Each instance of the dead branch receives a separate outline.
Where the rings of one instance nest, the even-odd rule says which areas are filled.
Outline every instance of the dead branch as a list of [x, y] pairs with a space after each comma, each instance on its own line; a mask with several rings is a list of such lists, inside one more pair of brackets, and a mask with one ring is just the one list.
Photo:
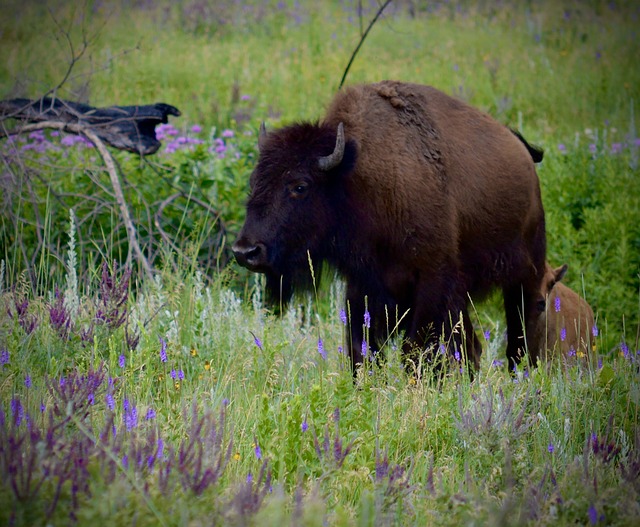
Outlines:
[[131, 218], [120, 182], [113, 157], [102, 140], [90, 125], [78, 123], [70, 123], [56, 120], [48, 121], [47, 120], [26, 125], [20, 129], [20, 133], [42, 129], [52, 129], [65, 131], [81, 135], [93, 143], [103, 159], [106, 169], [109, 175], [114, 192], [117, 205], [120, 209], [121, 216], [125, 226], [129, 243], [129, 253], [127, 259], [129, 265], [131, 258], [131, 251], [135, 252], [136, 257], [148, 276], [152, 278], [152, 273], [151, 268], [138, 243], [136, 229]]
[[121, 215], [124, 222], [129, 242], [129, 253], [127, 257], [127, 265], [130, 265], [131, 255], [131, 250], [135, 251], [136, 256], [149, 278], [153, 278], [152, 270], [139, 245], [137, 235], [136, 229], [131, 219], [113, 158], [111, 154], [97, 134], [90, 128], [83, 128], [81, 133], [95, 145], [104, 161], [111, 180], [111, 183], [115, 193], [116, 202], [120, 208]]
[[[358, 44], [354, 50], [346, 67], [339, 85], [338, 90], [341, 89], [345, 81], [351, 66], [356, 56], [368, 34], [373, 26], [377, 21], [382, 14], [385, 9], [391, 2], [391, 0], [386, 0], [380, 7], [377, 12], [373, 19], [372, 19], [364, 33], [361, 34], [361, 38]], [[359, 10], [361, 14], [361, 5]]]

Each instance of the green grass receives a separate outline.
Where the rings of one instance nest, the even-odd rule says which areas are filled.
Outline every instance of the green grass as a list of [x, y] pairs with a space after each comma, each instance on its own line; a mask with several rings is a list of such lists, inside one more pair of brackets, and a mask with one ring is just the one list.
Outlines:
[[[92, 105], [168, 102], [180, 108], [184, 115], [171, 121], [187, 135], [192, 124], [201, 124], [203, 145], [171, 154], [159, 153], [145, 163], [128, 154], [118, 154], [127, 198], [157, 274], [153, 282], [134, 270], [127, 284], [122, 267], [103, 269], [103, 263], [124, 262], [127, 250], [117, 211], [110, 206], [100, 163], [91, 150], [65, 148], [25, 154], [3, 166], [24, 188], [0, 180], [7, 205], [0, 219], [0, 524], [89, 523], [156, 525], [236, 524], [241, 525], [498, 525], [583, 524], [636, 525], [640, 516], [640, 460], [638, 330], [640, 323], [640, 187], [636, 119], [640, 81], [637, 29], [638, 9], [634, 4], [534, 2], [502, 6], [464, 1], [434, 9], [431, 3], [415, 2], [419, 13], [411, 19], [404, 4], [374, 27], [350, 73], [348, 83], [393, 78], [431, 84], [489, 112], [547, 150], [539, 171], [546, 213], [549, 261], [571, 266], [566, 282], [586, 297], [599, 317], [594, 362], [588, 367], [554, 365], [511, 376], [493, 361], [504, 360], [504, 322], [498, 297], [477, 305], [477, 334], [488, 331], [480, 372], [474, 381], [454, 371], [438, 385], [428, 369], [418, 377], [406, 374], [394, 345], [387, 346], [385, 363], [368, 365], [353, 384], [339, 314], [344, 295], [342, 283], [327, 278], [314, 299], [303, 299], [278, 319], [261, 304], [261, 281], [225, 263], [228, 246], [241, 224], [248, 177], [255, 159], [255, 131], [263, 118], [270, 125], [320, 117], [360, 36], [355, 2], [287, 3], [285, 8], [259, 2], [220, 2], [208, 11], [197, 11], [205, 2], [143, 4], [89, 3], [84, 9], [51, 2], [50, 8], [78, 50], [83, 30], [94, 39], [58, 94], [71, 100], [86, 95]], [[70, 59], [64, 38], [38, 3], [13, 3], [0, 20], [0, 91], [3, 97], [40, 95], [63, 78]], [[159, 238], [153, 213], [176, 189], [210, 203], [220, 219], [185, 198], [166, 209], [161, 224], [177, 247], [171, 248]], [[235, 131], [223, 144], [234, 155], [218, 156], [208, 151], [226, 128]], [[209, 434], [197, 429], [194, 410]], [[75, 228], [69, 227], [70, 208], [75, 210]], [[365, 24], [376, 8], [368, 4]], [[317, 351], [320, 338], [327, 357]]]

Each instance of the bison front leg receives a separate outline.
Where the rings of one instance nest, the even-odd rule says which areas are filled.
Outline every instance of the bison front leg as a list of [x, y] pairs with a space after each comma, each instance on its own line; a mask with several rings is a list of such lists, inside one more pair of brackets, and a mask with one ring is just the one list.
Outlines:
[[365, 339], [365, 313], [367, 310], [366, 294], [358, 287], [351, 283], [347, 283], [347, 300], [345, 309], [347, 317], [346, 331], [347, 335], [346, 339], [353, 375], [356, 375], [358, 366], [364, 364], [363, 343]]
[[473, 376], [473, 370], [478, 371], [480, 367], [480, 363], [482, 351], [482, 345], [473, 327], [468, 311], [466, 310], [462, 313], [463, 317], [465, 336], [465, 344], [466, 358], [470, 373]]
[[467, 310], [463, 294], [451, 289], [451, 284], [457, 283], [454, 279], [443, 277], [439, 283], [429, 282], [417, 288], [413, 310], [406, 335], [403, 349], [406, 366], [419, 361], [419, 353], [439, 371], [443, 360], [448, 357], [460, 360], [464, 357], [468, 363], [478, 368], [481, 351], [481, 345], [474, 331]]
[[508, 362], [509, 371], [513, 371], [520, 362], [528, 348], [527, 343], [527, 338], [531, 339], [533, 337], [534, 323], [537, 317], [537, 313], [535, 303], [536, 295], [523, 289], [521, 285], [509, 287], [504, 289], [504, 302], [507, 327], [507, 346], [506, 355]]

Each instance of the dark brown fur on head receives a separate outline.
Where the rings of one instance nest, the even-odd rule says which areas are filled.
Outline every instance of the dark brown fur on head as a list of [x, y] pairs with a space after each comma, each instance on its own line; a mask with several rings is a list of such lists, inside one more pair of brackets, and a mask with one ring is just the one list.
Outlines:
[[332, 257], [334, 235], [339, 228], [347, 205], [342, 182], [352, 171], [358, 155], [354, 140], [346, 143], [341, 164], [330, 170], [322, 170], [318, 165], [318, 159], [332, 153], [336, 144], [336, 128], [303, 122], [268, 133], [261, 138], [259, 162], [251, 176], [247, 213], [248, 222], [256, 226], [250, 234], [241, 235], [240, 240], [252, 245], [258, 240], [265, 245], [264, 260], [254, 269], [266, 273], [268, 298], [274, 303], [287, 302], [295, 290], [305, 290], [312, 286], [312, 268], [316, 278], [320, 278], [322, 262]]

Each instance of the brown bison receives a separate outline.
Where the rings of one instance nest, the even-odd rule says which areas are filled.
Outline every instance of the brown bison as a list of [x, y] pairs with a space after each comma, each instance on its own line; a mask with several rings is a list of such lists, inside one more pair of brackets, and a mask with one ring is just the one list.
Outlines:
[[369, 345], [380, 346], [397, 321], [405, 336], [403, 351], [406, 359], [424, 351], [430, 361], [443, 343], [451, 356], [465, 355], [477, 368], [482, 350], [467, 309], [469, 295], [482, 295], [497, 286], [503, 289], [508, 331], [507, 355], [510, 366], [517, 364], [526, 345], [523, 339], [523, 319], [529, 331], [537, 316], [536, 301], [544, 271], [546, 248], [544, 215], [534, 161], [543, 155], [520, 137], [482, 112], [431, 87], [386, 80], [376, 84], [355, 86], [338, 91], [322, 122], [296, 124], [268, 133], [261, 129], [258, 162], [251, 176], [246, 221], [233, 247], [237, 261], [248, 269], [266, 274], [267, 289], [272, 301], [287, 300], [295, 290], [311, 285], [310, 259], [316, 274], [324, 261], [347, 279], [347, 310], [351, 320], [348, 347], [354, 368], [370, 350]]
[[541, 287], [541, 296], [539, 300], [541, 312], [534, 330], [531, 347], [529, 351], [530, 360], [534, 365], [539, 361], [547, 361], [560, 353], [565, 360], [570, 357], [587, 358], [591, 355], [591, 346], [594, 317], [593, 310], [586, 301], [566, 285], [560, 282], [567, 271], [567, 264], [554, 269], [547, 263], [544, 277]]

